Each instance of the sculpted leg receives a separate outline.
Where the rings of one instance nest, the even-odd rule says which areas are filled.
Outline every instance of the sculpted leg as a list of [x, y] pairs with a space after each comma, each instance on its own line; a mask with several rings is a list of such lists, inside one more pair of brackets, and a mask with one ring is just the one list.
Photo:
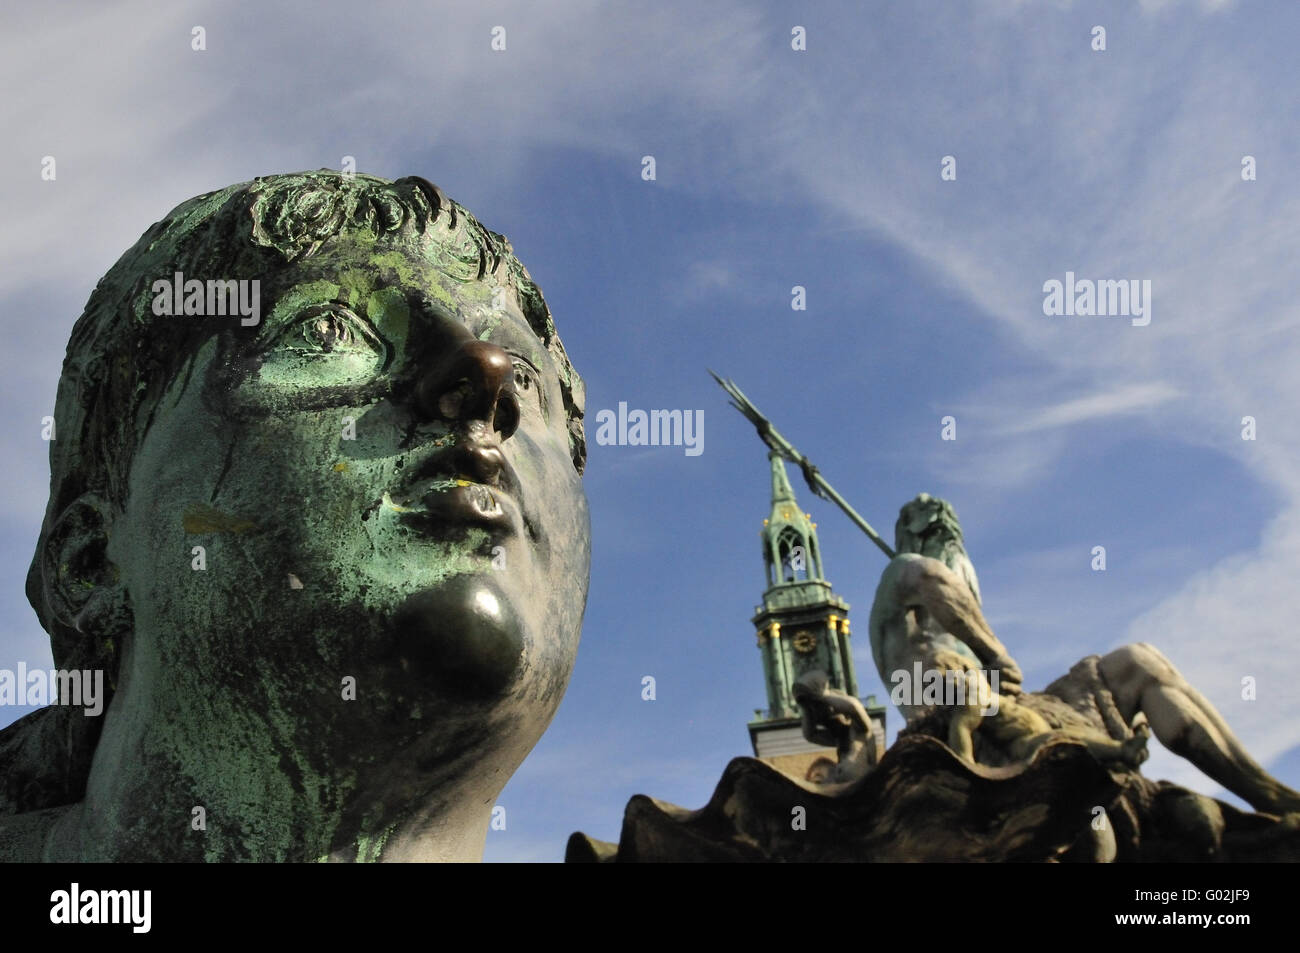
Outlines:
[[[953, 651], [941, 649], [929, 655], [926, 660], [927, 669], [943, 673], [945, 687], [951, 690], [952, 697], [944, 698], [944, 705], [949, 708], [948, 745], [963, 759], [974, 764], [973, 734], [983, 722], [983, 710], [995, 694], [984, 674], [969, 661]], [[958, 700], [954, 689], [959, 683], [963, 689], [962, 698]]]
[[949, 746], [963, 759], [971, 763], [975, 762], [973, 747], [973, 732], [979, 726], [981, 719], [980, 709], [976, 704], [972, 703], [953, 707], [949, 722]]
[[965, 681], [970, 686], [963, 701], [952, 700], [949, 705], [948, 744], [961, 758], [974, 763], [973, 734], [980, 729], [1017, 761], [1029, 763], [1041, 746], [1053, 739], [1066, 738], [1083, 743], [1099, 761], [1137, 768], [1148, 756], [1146, 743], [1150, 733], [1145, 724], [1137, 725], [1134, 737], [1123, 740], [1113, 739], [1101, 732], [1078, 729], [1056, 730], [1033, 708], [1020, 704], [1012, 695], [996, 695], [996, 708], [988, 707], [995, 694], [982, 672], [973, 668], [952, 653], [938, 652], [931, 659], [932, 663], [946, 668], [945, 676]]
[[1145, 743], [1149, 734], [1142, 725], [1134, 737], [1124, 740], [1112, 739], [1098, 732], [1084, 731], [1079, 729], [1055, 730], [1035, 711], [1017, 702], [1014, 698], [1003, 696], [998, 713], [989, 719], [986, 731], [1017, 760], [1028, 762], [1043, 744], [1056, 739], [1067, 739], [1083, 743], [1094, 757], [1105, 763], [1117, 762], [1134, 769], [1149, 757]]
[[1280, 813], [1300, 811], [1300, 794], [1271, 777], [1249, 754], [1208, 700], [1192, 687], [1161, 652], [1145, 642], [1119, 648], [1100, 659], [1099, 670], [1125, 719], [1131, 720], [1139, 712], [1144, 712], [1157, 739], [1173, 752], [1191, 762], [1204, 773], [1263, 812]]
[[991, 717], [985, 730], [1007, 749], [1010, 755], [1021, 762], [1029, 762], [1039, 748], [1053, 737], [1051, 726], [1035, 711], [1019, 704], [1010, 696], [1000, 696], [997, 714]]

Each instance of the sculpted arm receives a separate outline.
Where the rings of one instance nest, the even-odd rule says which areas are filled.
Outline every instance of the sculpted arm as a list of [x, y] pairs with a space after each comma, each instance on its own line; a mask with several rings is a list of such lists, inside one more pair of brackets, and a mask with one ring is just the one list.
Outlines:
[[835, 748], [838, 744], [838, 739], [833, 731], [824, 723], [829, 714], [827, 709], [817, 701], [809, 700], [801, 701], [802, 715], [802, 723], [801, 728], [804, 738], [813, 743]]
[[966, 582], [938, 559], [912, 556], [898, 568], [896, 592], [907, 609], [921, 608], [938, 623], [940, 627], [965, 643], [988, 668], [1000, 670], [1001, 682], [1000, 691], [1004, 694], [1019, 693], [1022, 674], [1007, 650], [989, 627], [975, 598]]
[[895, 557], [883, 572], [875, 594], [869, 620], [869, 635], [872, 657], [881, 680], [889, 686], [888, 659], [891, 653], [886, 643], [895, 639], [900, 628], [904, 611], [898, 590], [899, 576], [906, 557]]

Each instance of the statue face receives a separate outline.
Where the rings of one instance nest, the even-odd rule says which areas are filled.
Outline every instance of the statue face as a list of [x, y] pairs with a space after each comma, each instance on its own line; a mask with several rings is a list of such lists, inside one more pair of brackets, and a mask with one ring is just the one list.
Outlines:
[[115, 705], [152, 719], [152, 740], [188, 776], [245, 769], [253, 785], [260, 768], [231, 765], [231, 758], [262, 762], [270, 774], [334, 775], [347, 785], [411, 798], [410, 785], [474, 769], [499, 790], [548, 724], [567, 684], [578, 642], [590, 559], [586, 500], [573, 465], [557, 371], [509, 292], [447, 278], [433, 252], [417, 242], [366, 243], [344, 234], [314, 255], [261, 278], [261, 325], [245, 328], [229, 318], [174, 317], [230, 323], [201, 347], [160, 403], [133, 465], [126, 513], [114, 525], [108, 553], [130, 595], [136, 623]]
[[917, 498], [905, 505], [900, 512], [898, 543], [900, 551], [911, 551], [938, 558], [953, 544], [961, 544], [956, 519], [950, 506], [944, 501], [921, 493]]

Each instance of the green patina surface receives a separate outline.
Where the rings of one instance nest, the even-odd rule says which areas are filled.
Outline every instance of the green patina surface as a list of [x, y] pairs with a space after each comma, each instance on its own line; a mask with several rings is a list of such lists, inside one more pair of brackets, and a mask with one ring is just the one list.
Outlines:
[[[424, 514], [429, 500], [481, 486], [447, 462], [425, 474], [430, 459], [468, 439], [468, 420], [436, 420], [410, 397], [413, 378], [441, 366], [426, 342], [510, 341], [521, 319], [493, 310], [495, 289], [505, 283], [514, 309], [523, 301], [508, 267], [479, 281], [474, 247], [489, 261], [505, 254], [467, 213], [421, 187], [323, 172], [266, 177], [186, 202], [106, 276], [75, 330], [56, 411], [60, 433], [84, 435], [51, 446], [55, 484], [74, 488], [43, 529], [42, 548], [58, 561], [40, 577], [42, 623], [56, 635], [56, 663], [107, 667], [111, 685], [128, 665], [127, 689], [109, 709], [117, 728], [102, 737], [49, 730], [37, 776], [75, 764], [83, 774], [42, 788], [92, 794], [93, 804], [45, 852], [64, 859], [270, 861], [422, 856], [425, 823], [403, 830], [416, 808], [451, 818], [441, 829], [470, 831], [469, 838], [426, 856], [471, 857], [494, 796], [549, 720], [572, 665], [585, 595], [589, 540], [575, 450], [561, 408], [580, 415], [577, 379], [553, 335], [532, 345], [551, 354], [551, 411], [523, 407], [519, 424], [536, 452], [512, 460], [542, 533], [507, 536], [462, 508]], [[266, 296], [259, 328], [154, 313], [138, 288], [177, 271], [203, 278], [259, 280]], [[510, 571], [496, 574], [488, 560], [504, 544]], [[430, 298], [446, 313], [414, 313], [410, 302]], [[206, 811], [206, 830], [189, 830], [193, 807]], [[470, 379], [450, 361], [448, 390]], [[205, 546], [205, 568], [190, 565], [195, 542]], [[549, 327], [549, 314], [529, 313], [527, 327]], [[355, 700], [341, 694], [343, 677], [355, 678]], [[356, 439], [341, 438], [344, 418], [352, 419]]]

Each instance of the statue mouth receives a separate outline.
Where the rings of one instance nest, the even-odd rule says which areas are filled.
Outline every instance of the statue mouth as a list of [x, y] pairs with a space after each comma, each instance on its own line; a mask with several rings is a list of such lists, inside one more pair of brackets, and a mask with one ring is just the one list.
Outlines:
[[492, 529], [494, 536], [516, 536], [522, 521], [519, 506], [513, 498], [499, 487], [471, 481], [463, 477], [453, 478], [436, 478], [419, 481], [396, 497], [385, 494], [384, 503], [397, 512], [399, 522], [423, 533], [436, 536], [447, 536], [449, 532], [462, 527], [480, 526]]
[[516, 537], [526, 527], [535, 536], [518, 495], [519, 482], [514, 470], [504, 457], [499, 442], [477, 435], [468, 435], [451, 446], [441, 448], [412, 468], [405, 483], [383, 496], [382, 505], [396, 511], [398, 522], [422, 534], [447, 539], [469, 526], [489, 529], [494, 538]]

